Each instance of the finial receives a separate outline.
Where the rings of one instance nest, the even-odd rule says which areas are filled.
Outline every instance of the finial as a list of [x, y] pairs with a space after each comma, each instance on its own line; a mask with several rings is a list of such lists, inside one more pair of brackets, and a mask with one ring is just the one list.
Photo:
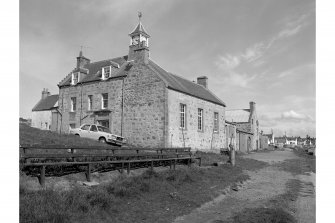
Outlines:
[[81, 44], [80, 49], [79, 57], [82, 57], [83, 53], [82, 52], [83, 46]]
[[139, 22], [141, 22], [142, 12], [138, 11]]

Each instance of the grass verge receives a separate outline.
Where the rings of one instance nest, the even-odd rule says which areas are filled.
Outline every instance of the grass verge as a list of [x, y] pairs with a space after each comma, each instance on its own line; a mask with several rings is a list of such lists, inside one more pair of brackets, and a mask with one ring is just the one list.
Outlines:
[[304, 174], [307, 172], [311, 172], [316, 173], [316, 157], [312, 155], [308, 155], [303, 149], [293, 149], [293, 152], [300, 158], [296, 159], [289, 159], [277, 164], [276, 166], [280, 169], [284, 171], [290, 172], [294, 175], [297, 175]]
[[[235, 183], [244, 181], [248, 179], [247, 175], [243, 173], [243, 170], [250, 167], [257, 168], [262, 168], [265, 164], [262, 162], [239, 158], [237, 166], [233, 168], [229, 165], [225, 165], [211, 168], [186, 167], [178, 169], [174, 171], [170, 170], [158, 173], [150, 170], [139, 176], [133, 177], [120, 176], [118, 179], [111, 183], [94, 187], [88, 188], [78, 186], [72, 190], [68, 191], [54, 191], [50, 189], [38, 191], [29, 191], [25, 189], [24, 184], [20, 185], [20, 222], [170, 222], [178, 216], [187, 214], [202, 204], [211, 200], [215, 197], [219, 195], [219, 191]], [[211, 153], [207, 156], [213, 156]]]

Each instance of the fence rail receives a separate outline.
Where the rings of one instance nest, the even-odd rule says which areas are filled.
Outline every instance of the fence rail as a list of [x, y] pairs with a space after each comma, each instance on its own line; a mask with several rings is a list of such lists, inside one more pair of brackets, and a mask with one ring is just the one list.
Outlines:
[[[20, 155], [20, 161], [23, 168], [28, 167], [35, 167], [40, 168], [38, 178], [40, 183], [44, 188], [45, 184], [46, 166], [72, 166], [76, 165], [82, 166], [86, 166], [86, 177], [87, 181], [91, 182], [91, 174], [93, 165], [102, 164], [109, 166], [113, 166], [112, 170], [118, 170], [122, 173], [126, 168], [129, 175], [131, 168], [142, 168], [144, 163], [152, 169], [156, 166], [166, 165], [168, 163], [171, 169], [175, 169], [176, 164], [181, 163], [186, 163], [189, 167], [192, 162], [198, 160], [199, 162], [199, 166], [201, 166], [201, 157], [197, 157], [192, 155], [190, 147], [180, 148], [127, 148], [98, 146], [87, 146], [83, 147], [73, 146], [43, 145], [20, 145], [21, 152]], [[45, 152], [50, 149], [53, 151], [66, 150], [65, 153], [51, 153]], [[86, 150], [91, 151], [97, 150], [101, 153], [87, 153]], [[116, 154], [117, 151], [128, 152], [126, 153]], [[91, 160], [87, 161], [77, 160], [82, 158]], [[41, 150], [43, 151], [33, 153], [34, 150]], [[69, 159], [70, 157], [71, 161], [65, 160], [58, 160], [61, 159]], [[106, 159], [96, 161], [91, 159]], [[132, 151], [137, 153], [128, 153]], [[111, 153], [105, 152], [107, 151], [111, 151]]]

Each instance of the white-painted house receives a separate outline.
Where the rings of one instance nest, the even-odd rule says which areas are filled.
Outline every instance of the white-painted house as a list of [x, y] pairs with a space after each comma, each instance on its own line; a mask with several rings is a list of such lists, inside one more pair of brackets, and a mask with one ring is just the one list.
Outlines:
[[50, 95], [50, 92], [45, 87], [42, 92], [42, 97], [38, 103], [36, 104], [32, 110], [32, 121], [31, 126], [37, 128], [44, 130], [53, 130], [57, 127], [53, 125], [53, 117], [52, 113], [57, 112], [58, 102], [58, 95]]

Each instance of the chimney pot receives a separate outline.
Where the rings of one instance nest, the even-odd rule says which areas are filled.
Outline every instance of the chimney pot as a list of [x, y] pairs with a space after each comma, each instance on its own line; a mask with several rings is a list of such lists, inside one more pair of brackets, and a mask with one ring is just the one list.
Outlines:
[[207, 76], [201, 76], [197, 78], [197, 84], [201, 85], [206, 88], [208, 88], [208, 80]]
[[50, 97], [50, 93], [47, 88], [43, 88], [42, 95], [42, 99], [44, 99], [48, 97], [49, 95]]

